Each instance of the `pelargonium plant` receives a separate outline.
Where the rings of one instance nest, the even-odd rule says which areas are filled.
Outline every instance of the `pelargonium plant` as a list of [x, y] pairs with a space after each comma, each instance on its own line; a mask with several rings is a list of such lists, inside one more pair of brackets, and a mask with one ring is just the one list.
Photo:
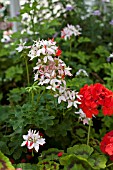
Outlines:
[[[87, 145], [89, 145], [90, 135], [90, 133], [91, 119], [99, 114], [99, 109], [101, 108], [104, 115], [112, 116], [113, 112], [113, 92], [105, 87], [105, 86], [99, 83], [88, 85], [87, 84], [83, 87], [81, 88], [79, 92], [78, 92], [67, 87], [66, 78], [67, 77], [72, 77], [71, 68], [67, 66], [63, 60], [61, 60], [61, 56], [62, 52], [60, 48], [56, 45], [56, 43], [53, 38], [48, 40], [42, 40], [34, 41], [33, 45], [31, 46], [25, 46], [25, 43], [21, 42], [18, 48], [17, 47], [18, 52], [20, 52], [25, 49], [29, 49], [28, 57], [32, 60], [36, 60], [36, 65], [33, 69], [34, 73], [34, 81], [40, 86], [45, 86], [48, 90], [52, 91], [53, 96], [58, 99], [58, 104], [60, 104], [63, 100], [63, 102], [67, 102], [67, 109], [74, 106], [75, 110], [80, 109], [74, 113], [79, 115], [79, 120], [83, 122], [84, 125], [89, 124], [87, 141]], [[28, 132], [28, 135], [23, 135], [24, 141], [21, 146], [22, 146], [26, 145], [28, 149], [32, 149], [34, 148], [38, 153], [39, 149], [39, 145], [41, 145], [45, 144], [45, 139], [40, 136], [39, 132], [34, 131], [30, 129]], [[80, 34], [80, 27], [75, 27], [71, 25], [68, 25], [67, 27], [63, 29], [61, 37], [65, 39], [69, 38], [69, 40], [72, 35], [76, 36]], [[102, 152], [106, 153], [111, 156], [113, 155], [112, 153], [112, 149], [108, 149], [112, 147], [112, 137], [110, 136], [111, 137], [106, 144], [106, 136], [103, 140], [105, 139], [105, 142], [101, 142], [101, 148]], [[81, 70], [86, 76], [88, 76], [87, 72], [83, 69], [80, 69], [77, 74], [80, 74]], [[107, 139], [110, 138], [108, 134]]]

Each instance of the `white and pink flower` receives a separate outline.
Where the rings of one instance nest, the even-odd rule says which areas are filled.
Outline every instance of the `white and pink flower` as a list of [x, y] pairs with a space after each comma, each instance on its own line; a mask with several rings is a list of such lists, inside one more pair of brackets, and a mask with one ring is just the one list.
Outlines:
[[30, 49], [32, 47], [30, 46], [25, 46], [26, 42], [23, 42], [21, 38], [20, 40], [20, 43], [18, 47], [15, 49], [19, 52], [21, 52], [25, 49]]
[[72, 25], [67, 24], [67, 27], [64, 27], [62, 31], [61, 32], [61, 38], [64, 38], [65, 40], [70, 39], [72, 35], [77, 36], [81, 34], [80, 30], [81, 32], [81, 29], [79, 25], [76, 25], [76, 27]]
[[90, 118], [87, 118], [85, 113], [84, 113], [82, 109], [79, 109], [79, 111], [74, 113], [79, 115], [79, 120], [83, 122], [84, 126], [85, 124], [89, 124], [89, 122]]
[[21, 146], [25, 146], [25, 144], [28, 148], [29, 149], [33, 149], [33, 147], [36, 151], [37, 153], [39, 151], [39, 147], [40, 145], [44, 145], [45, 143], [45, 139], [40, 136], [39, 132], [38, 130], [37, 134], [35, 129], [34, 131], [30, 129], [29, 130], [27, 135], [23, 135], [23, 140], [24, 138], [23, 144], [22, 142]]

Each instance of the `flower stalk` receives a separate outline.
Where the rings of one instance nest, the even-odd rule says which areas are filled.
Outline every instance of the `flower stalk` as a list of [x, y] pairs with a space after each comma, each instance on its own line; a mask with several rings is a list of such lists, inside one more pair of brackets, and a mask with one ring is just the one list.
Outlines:
[[89, 145], [90, 134], [91, 126], [91, 118], [89, 121], [88, 133], [87, 140], [87, 145]]
[[34, 153], [32, 149], [32, 157], [34, 157]]
[[34, 105], [34, 92], [32, 90], [31, 94], [32, 98], [32, 105]]
[[113, 165], [113, 163], [110, 163], [110, 164], [105, 167], [107, 168]]

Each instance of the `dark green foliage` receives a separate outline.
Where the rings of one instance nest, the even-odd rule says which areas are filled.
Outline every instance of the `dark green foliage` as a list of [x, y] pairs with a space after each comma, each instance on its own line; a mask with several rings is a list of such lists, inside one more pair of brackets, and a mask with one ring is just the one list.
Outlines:
[[20, 163], [16, 165], [15, 164], [15, 168], [22, 168], [22, 170], [38, 170], [37, 166], [33, 164], [27, 163]]

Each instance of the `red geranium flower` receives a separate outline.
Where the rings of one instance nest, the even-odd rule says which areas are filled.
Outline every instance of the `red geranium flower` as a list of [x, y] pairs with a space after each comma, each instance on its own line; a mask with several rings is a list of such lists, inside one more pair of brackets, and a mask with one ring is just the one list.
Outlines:
[[82, 97], [80, 101], [81, 102], [80, 107], [86, 115], [86, 117], [91, 118], [92, 118], [92, 115], [97, 115], [98, 113], [97, 106], [98, 108], [98, 102], [97, 104], [98, 98], [98, 93], [96, 93], [96, 89], [94, 85], [89, 85], [91, 86], [85, 85], [84, 87], [80, 89], [80, 91], [79, 95], [83, 96]]
[[104, 103], [102, 109], [104, 115], [109, 115], [110, 117], [113, 113], [113, 92], [109, 90], [109, 94], [105, 96]]
[[81, 87], [79, 94], [80, 95], [82, 96], [80, 102], [81, 102], [80, 107], [86, 115], [87, 118], [92, 118], [93, 115], [98, 115], [99, 112], [98, 109], [99, 106], [102, 106], [102, 110], [104, 115], [109, 115], [109, 116], [113, 114], [113, 92], [108, 89], [101, 84], [100, 83], [96, 83], [96, 84], [88, 86], [89, 85], [85, 85], [82, 89]]
[[110, 156], [110, 159], [113, 160], [113, 130], [108, 133], [106, 134], [105, 135], [102, 140], [100, 144], [100, 148], [102, 152]]

